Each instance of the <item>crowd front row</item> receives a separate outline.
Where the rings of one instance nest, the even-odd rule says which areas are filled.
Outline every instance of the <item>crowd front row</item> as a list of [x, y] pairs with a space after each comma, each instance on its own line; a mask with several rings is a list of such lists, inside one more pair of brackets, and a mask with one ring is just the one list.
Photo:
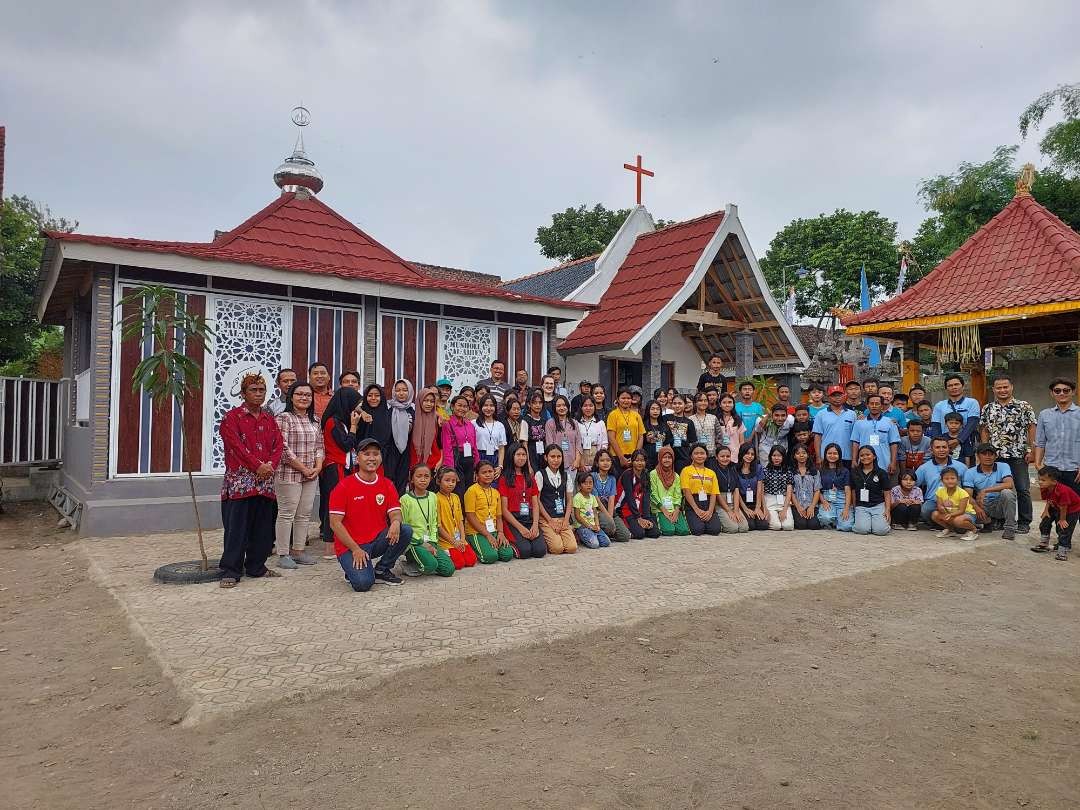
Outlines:
[[[894, 487], [871, 443], [857, 448], [855, 461], [848, 466], [838, 443], [824, 446], [820, 467], [807, 444], [773, 445], [760, 461], [754, 444], [742, 443], [733, 459], [729, 445], [718, 445], [711, 455], [705, 443], [690, 443], [687, 464], [679, 470], [674, 447], [659, 445], [651, 466], [643, 448], [618, 456], [603, 448], [594, 452], [588, 473], [567, 468], [567, 441], [510, 442], [497, 459], [474, 453], [476, 434], [442, 443], [442, 453], [436, 453], [435, 424], [399, 434], [393, 409], [365, 409], [358, 391], [343, 396], [341, 420], [385, 419], [385, 438], [369, 436], [350, 443], [349, 458], [324, 459], [318, 425], [310, 414], [311, 387], [297, 383], [290, 392], [290, 408], [276, 419], [261, 408], [267, 385], [253, 374], [241, 383], [246, 404], [231, 411], [221, 423], [227, 466], [222, 507], [225, 536], [222, 588], [235, 586], [241, 577], [281, 576], [265, 565], [274, 538], [273, 474], [285, 458], [276, 491], [277, 507], [303, 528], [277, 535], [277, 550], [287, 568], [315, 563], [305, 550], [307, 521], [296, 512], [302, 503], [310, 510], [317, 482], [330, 469], [335, 480], [324, 496], [335, 556], [354, 590], [367, 591], [377, 582], [401, 584], [394, 567], [403, 554], [412, 573], [448, 576], [465, 567], [576, 552], [579, 546], [595, 549], [631, 540], [672, 535], [714, 535], [758, 530], [829, 529], [884, 536], [894, 527], [914, 530], [919, 519], [941, 528], [938, 536], [977, 536], [975, 496], [961, 485], [960, 473], [944, 457], [948, 445], [942, 439], [935, 475], [903, 471]], [[1039, 529], [1046, 547], [1052, 527], [1070, 536], [1080, 514], [1080, 495], [1056, 481], [1058, 471], [1048, 467], [1038, 470], [1047, 506]], [[980, 488], [1013, 511], [1012, 480], [999, 472], [992, 445], [978, 446]], [[980, 514], [991, 511], [983, 494]], [[418, 433], [420, 445], [408, 444]]]

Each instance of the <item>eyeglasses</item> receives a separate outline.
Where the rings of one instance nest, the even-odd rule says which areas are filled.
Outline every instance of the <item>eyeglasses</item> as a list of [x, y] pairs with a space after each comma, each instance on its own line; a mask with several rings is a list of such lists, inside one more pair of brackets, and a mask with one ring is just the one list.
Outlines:
[[1057, 394], [1066, 394], [1071, 393], [1073, 389], [1064, 387], [1057, 387], [1052, 389], [1052, 393]]

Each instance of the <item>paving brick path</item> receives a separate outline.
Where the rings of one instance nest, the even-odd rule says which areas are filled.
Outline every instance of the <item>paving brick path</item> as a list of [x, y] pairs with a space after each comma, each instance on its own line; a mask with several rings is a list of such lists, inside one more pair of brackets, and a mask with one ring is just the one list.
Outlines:
[[[410, 578], [400, 587], [378, 585], [366, 595], [352, 592], [335, 561], [283, 572], [283, 579], [243, 580], [237, 588], [224, 592], [216, 584], [173, 586], [154, 584], [151, 572], [162, 562], [191, 558], [192, 538], [175, 535], [81, 540], [76, 545], [88, 558], [93, 576], [113, 593], [191, 705], [186, 722], [195, 722], [207, 713], [248, 707], [293, 693], [373, 683], [398, 670], [469, 654], [488, 653], [691, 608], [708, 608], [740, 599], [914, 560], [927, 559], [972, 548], [971, 544], [936, 539], [930, 532], [896, 532], [882, 539], [821, 531], [786, 533], [758, 532], [714, 538], [681, 537], [631, 543], [564, 556], [470, 568], [447, 578]], [[215, 554], [221, 549], [219, 532], [207, 535]]]

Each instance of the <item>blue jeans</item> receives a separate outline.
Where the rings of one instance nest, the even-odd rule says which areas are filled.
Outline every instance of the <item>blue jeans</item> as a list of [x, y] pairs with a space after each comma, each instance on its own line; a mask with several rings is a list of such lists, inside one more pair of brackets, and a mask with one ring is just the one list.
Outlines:
[[[397, 543], [391, 544], [387, 536], [389, 529], [385, 529], [371, 541], [359, 546], [368, 554], [368, 559], [362, 568], [355, 567], [352, 551], [347, 550], [337, 558], [353, 591], [366, 592], [374, 585], [376, 570], [383, 572], [388, 571], [393, 567], [400, 555], [408, 549], [412, 535], [412, 527], [402, 522]], [[372, 560], [377, 557], [379, 561], [377, 567], [373, 566]]]
[[[835, 528], [840, 531], [851, 531], [854, 524], [853, 509], [849, 511], [847, 519], [840, 517], [843, 511], [845, 499], [845, 489], [833, 488], [821, 491], [822, 503], [819, 507], [817, 514], [818, 520], [822, 528]], [[831, 504], [831, 508], [825, 511], [825, 506]], [[831, 493], [835, 493], [834, 498]]]
[[920, 517], [922, 521], [933, 528], [938, 528], [937, 524], [934, 523], [931, 517], [932, 512], [936, 509], [936, 498], [932, 495], [927, 496], [924, 492], [924, 501], [920, 510]]
[[885, 505], [884, 503], [874, 506], [854, 506], [854, 523], [853, 532], [859, 534], [865, 534], [884, 535], [890, 532], [891, 527], [884, 517]]
[[577, 538], [580, 543], [585, 546], [592, 549], [603, 547], [608, 547], [610, 544], [610, 539], [603, 529], [596, 531], [583, 526], [578, 526], [574, 531]]

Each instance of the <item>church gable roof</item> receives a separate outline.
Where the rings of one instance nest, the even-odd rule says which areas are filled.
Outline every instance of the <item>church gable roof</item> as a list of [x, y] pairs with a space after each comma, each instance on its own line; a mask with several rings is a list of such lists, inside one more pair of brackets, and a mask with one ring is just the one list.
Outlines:
[[856, 327], [895, 322], [1080, 300], [1080, 235], [1027, 194], [1018, 194], [1007, 206], [922, 279], [901, 294], [870, 309], [844, 318], [845, 326]]
[[625, 346], [665, 307], [686, 283], [723, 222], [725, 212], [720, 211], [698, 218], [639, 235], [629, 253], [601, 298], [598, 307], [588, 314], [559, 346], [559, 352], [578, 352]]
[[501, 287], [505, 290], [548, 298], [564, 299], [594, 274], [599, 253], [591, 256], [569, 261], [557, 266], [502, 283]]
[[177, 242], [51, 232], [47, 236], [62, 243], [84, 243], [207, 260], [251, 265], [304, 273], [323, 274], [413, 288], [432, 289], [501, 299], [526, 300], [583, 308], [571, 302], [556, 302], [458, 278], [438, 278], [422, 271], [387, 248], [318, 199], [306, 193], [287, 192], [235, 228], [218, 236], [212, 242]]

